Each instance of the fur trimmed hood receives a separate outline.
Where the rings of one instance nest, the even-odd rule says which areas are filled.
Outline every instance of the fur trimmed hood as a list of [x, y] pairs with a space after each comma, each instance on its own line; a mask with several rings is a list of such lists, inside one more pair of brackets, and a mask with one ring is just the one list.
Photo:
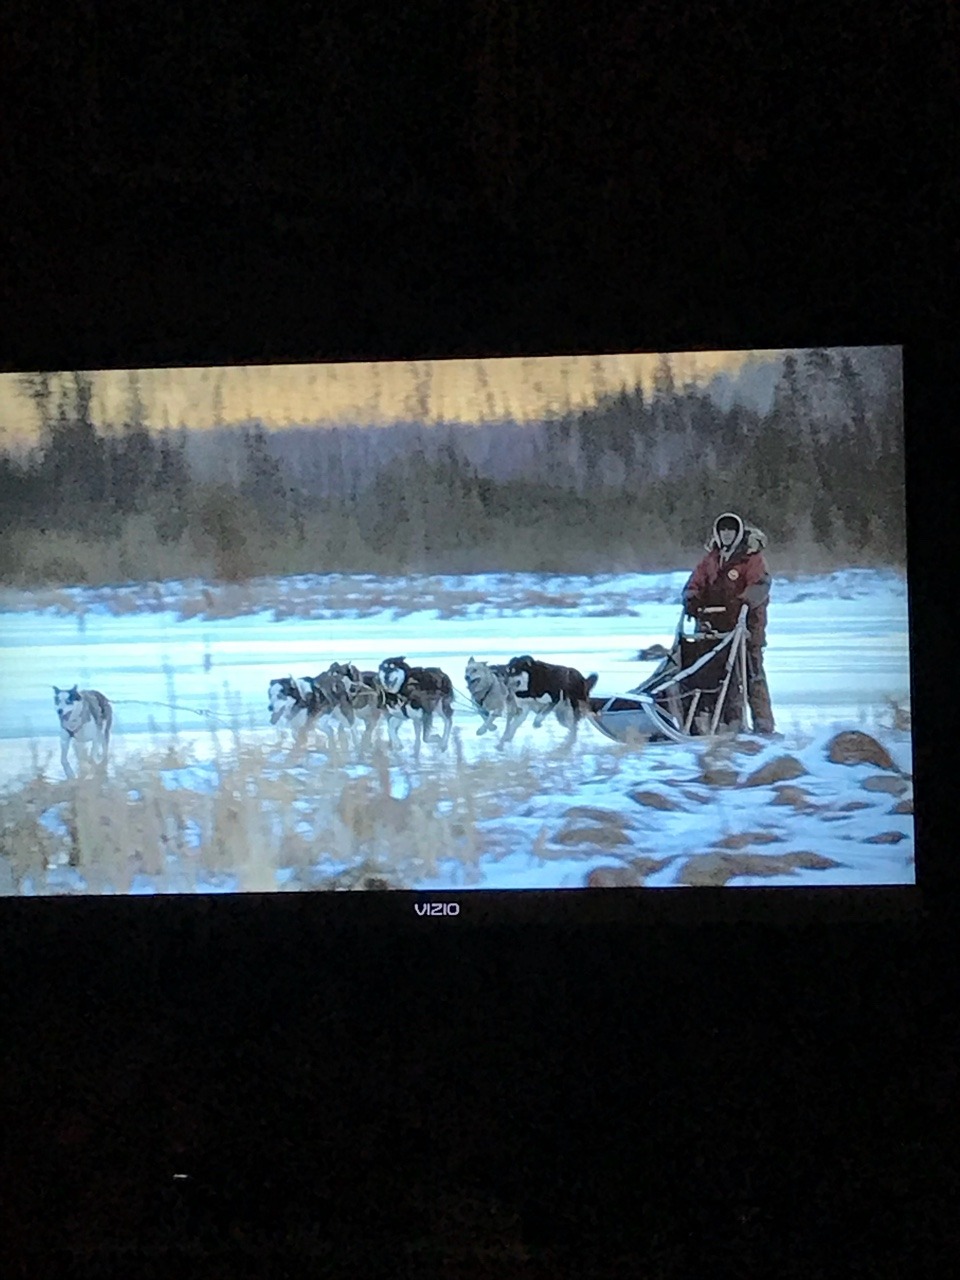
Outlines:
[[724, 512], [719, 515], [714, 523], [710, 537], [704, 545], [707, 551], [715, 549], [722, 550], [718, 532], [718, 525], [725, 520], [737, 521], [739, 532], [730, 550], [731, 554], [736, 553], [753, 554], [764, 549], [767, 544], [767, 535], [756, 526], [749, 525], [735, 512]]

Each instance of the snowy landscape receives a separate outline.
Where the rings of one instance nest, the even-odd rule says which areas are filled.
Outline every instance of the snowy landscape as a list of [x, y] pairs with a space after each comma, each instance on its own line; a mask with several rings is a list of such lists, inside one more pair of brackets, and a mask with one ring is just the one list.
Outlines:
[[[565, 730], [551, 717], [538, 729], [528, 720], [502, 752], [494, 734], [477, 736], [480, 721], [465, 692], [464, 667], [470, 656], [501, 663], [522, 652], [598, 674], [597, 695], [627, 692], [654, 669], [637, 651], [673, 641], [686, 571], [574, 577], [508, 574], [392, 578], [336, 575], [256, 579], [234, 586], [197, 581], [32, 591], [4, 589], [0, 599], [0, 894], [215, 892], [321, 889], [534, 889], [590, 887], [889, 885], [915, 882], [906, 583], [898, 573], [861, 569], [774, 581], [765, 661], [780, 738], [620, 746], [584, 722], [574, 747], [564, 748]], [[427, 744], [414, 762], [412, 729], [404, 728], [402, 753], [389, 751], [385, 730], [367, 753], [318, 735], [299, 753], [268, 724], [267, 686], [277, 676], [315, 675], [337, 659], [368, 668], [401, 653], [414, 663], [444, 668], [457, 691], [454, 731], [446, 754]], [[52, 685], [102, 690], [116, 707], [107, 776], [63, 777]], [[836, 735], [852, 731], [873, 741], [854, 763], [834, 763]]]

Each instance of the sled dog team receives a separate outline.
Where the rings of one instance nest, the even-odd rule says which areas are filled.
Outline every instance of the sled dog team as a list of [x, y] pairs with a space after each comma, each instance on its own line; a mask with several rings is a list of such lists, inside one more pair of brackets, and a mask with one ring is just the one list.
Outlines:
[[[314, 678], [282, 678], [271, 681], [267, 698], [272, 725], [285, 725], [301, 738], [313, 725], [325, 730], [352, 730], [359, 720], [364, 726], [363, 742], [368, 742], [377, 724], [385, 719], [392, 746], [400, 748], [399, 729], [406, 720], [413, 724], [417, 752], [423, 740], [446, 749], [452, 725], [454, 689], [450, 677], [439, 668], [412, 666], [402, 656], [383, 660], [376, 671], [361, 671], [353, 664], [333, 663], [327, 671]], [[509, 742], [528, 715], [534, 713], [537, 728], [552, 711], [575, 738], [581, 717], [590, 711], [589, 696], [598, 676], [585, 677], [575, 669], [539, 661], [525, 654], [499, 666], [470, 658], [466, 665], [465, 680], [472, 704], [483, 719], [476, 733], [483, 734], [495, 729], [497, 720], [502, 717], [504, 724], [499, 746]], [[432, 732], [435, 716], [443, 721], [442, 735]]]
[[[376, 671], [360, 671], [354, 664], [335, 662], [317, 677], [282, 677], [269, 681], [268, 708], [271, 725], [289, 730], [301, 743], [314, 727], [326, 732], [354, 732], [359, 724], [363, 729], [362, 744], [368, 744], [378, 724], [385, 720], [392, 747], [400, 748], [399, 730], [405, 721], [413, 724], [416, 752], [422, 742], [436, 743], [445, 751], [452, 726], [454, 692], [451, 678], [439, 668], [412, 666], [402, 656], [383, 660]], [[590, 712], [589, 696], [598, 676], [585, 677], [574, 668], [539, 661], [526, 654], [500, 666], [469, 658], [464, 677], [473, 707], [483, 718], [477, 734], [495, 731], [499, 718], [505, 721], [498, 746], [510, 742], [521, 725], [531, 713], [537, 728], [552, 711], [568, 731], [571, 742], [576, 736], [581, 718]], [[61, 764], [68, 779], [75, 776], [70, 760], [71, 750], [81, 764], [86, 760], [80, 745], [91, 747], [94, 761], [106, 765], [113, 714], [110, 701], [98, 691], [54, 688], [54, 702], [60, 724]], [[434, 717], [443, 720], [442, 734], [433, 733]]]
[[[272, 725], [288, 728], [302, 741], [311, 728], [352, 732], [360, 721], [367, 742], [380, 720], [385, 718], [392, 746], [399, 747], [399, 727], [407, 720], [414, 725], [416, 751], [422, 741], [436, 742], [445, 750], [452, 727], [454, 690], [449, 676], [438, 668], [410, 666], [403, 657], [385, 659], [375, 672], [336, 662], [317, 677], [272, 679], [268, 688], [268, 706]], [[724, 609], [747, 607], [747, 695], [757, 733], [773, 734], [774, 722], [763, 664], [770, 579], [763, 553], [767, 535], [729, 510], [716, 518], [703, 555], [683, 589], [684, 614], [697, 619]], [[505, 723], [498, 746], [508, 743], [531, 711], [537, 728], [551, 711], [569, 728], [571, 742], [584, 715], [592, 715], [589, 698], [598, 676], [585, 677], [573, 668], [542, 662], [524, 654], [501, 666], [469, 658], [464, 676], [473, 706], [483, 716], [478, 735], [492, 730], [501, 716]], [[106, 762], [113, 708], [102, 693], [74, 688], [53, 691], [61, 728], [61, 760], [67, 777], [74, 776], [69, 760], [70, 747], [81, 761], [80, 743], [91, 743], [102, 765]], [[444, 722], [442, 736], [433, 734], [433, 720], [438, 714]]]

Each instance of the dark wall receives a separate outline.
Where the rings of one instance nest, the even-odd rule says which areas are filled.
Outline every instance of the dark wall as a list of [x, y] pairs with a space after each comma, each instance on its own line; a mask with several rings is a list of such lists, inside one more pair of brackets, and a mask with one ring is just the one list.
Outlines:
[[[8, 5], [13, 108], [6, 182], [2, 368], [9, 370], [261, 360], [905, 342], [912, 611], [917, 640], [917, 827], [927, 916], [901, 925], [699, 928], [446, 935], [417, 946], [398, 937], [286, 930], [268, 909], [255, 919], [211, 902], [119, 919], [106, 903], [71, 919], [71, 902], [2, 904], [5, 1252], [27, 1276], [63, 1265], [55, 1249], [95, 1250], [118, 1238], [143, 1250], [197, 1239], [222, 1254], [206, 1274], [266, 1274], [255, 1237], [276, 1251], [325, 1237], [347, 1273], [397, 1272], [397, 1250], [438, 1230], [435, 1206], [472, 1193], [512, 1214], [528, 1260], [511, 1262], [514, 1274], [709, 1274], [731, 1259], [749, 1274], [942, 1274], [955, 1251], [956, 1154], [947, 1130], [956, 1087], [956, 1006], [947, 1002], [956, 875], [947, 787], [953, 779], [949, 636], [937, 622], [952, 575], [951, 503], [942, 462], [950, 388], [947, 343], [957, 29], [950, 5], [841, 4], [753, 23], [723, 4], [696, 21], [679, 5], [595, 6], [572, 22], [505, 4], [400, 7], [377, 26], [346, 4], [274, 18], [247, 6], [131, 7], [122, 29], [94, 4], [74, 0], [57, 17], [42, 3]], [[196, 1179], [182, 1197], [172, 1180], [176, 1160]]]

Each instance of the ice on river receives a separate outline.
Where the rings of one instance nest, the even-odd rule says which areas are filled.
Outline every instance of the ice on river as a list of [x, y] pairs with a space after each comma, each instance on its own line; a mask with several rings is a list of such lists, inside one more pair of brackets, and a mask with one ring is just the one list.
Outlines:
[[[574, 577], [500, 574], [428, 579], [321, 576], [262, 581], [235, 597], [235, 616], [228, 616], [229, 589], [209, 587], [206, 610], [195, 611], [198, 583], [61, 592], [59, 607], [40, 609], [27, 592], [5, 592], [0, 599], [0, 782], [7, 792], [41, 772], [52, 784], [62, 778], [52, 685], [98, 688], [115, 703], [111, 770], [134, 768], [144, 754], [175, 737], [180, 755], [158, 770], [165, 790], [216, 799], [225, 758], [247, 743], [284, 769], [267, 716], [267, 685], [277, 675], [315, 675], [336, 659], [371, 668], [395, 654], [448, 671], [458, 692], [455, 720], [460, 751], [441, 757], [427, 745], [415, 770], [406, 755], [391, 768], [391, 797], [400, 802], [420, 779], [433, 780], [439, 820], [456, 772], [490, 763], [481, 851], [466, 865], [457, 849], [405, 887], [544, 888], [583, 885], [590, 870], [646, 858], [645, 885], [677, 884], [685, 859], [706, 853], [725, 837], [767, 825], [772, 840], [750, 851], [758, 856], [812, 851], [838, 865], [819, 869], [786, 867], [782, 875], [730, 876], [729, 884], [886, 884], [914, 882], [912, 816], [890, 812], [903, 794], [862, 788], [876, 768], [828, 765], [823, 745], [838, 729], [863, 729], [881, 738], [906, 776], [912, 772], [909, 732], [892, 727], [889, 700], [909, 706], [908, 620], [905, 581], [894, 572], [850, 571], [773, 583], [765, 661], [774, 709], [784, 740], [737, 762], [742, 777], [771, 754], [797, 754], [808, 769], [809, 812], [773, 805], [772, 788], [719, 788], [695, 800], [704, 744], [668, 744], [628, 753], [584, 725], [573, 753], [555, 757], [564, 732], [550, 719], [538, 730], [528, 720], [506, 752], [497, 752], [496, 734], [477, 736], [478, 718], [465, 697], [463, 668], [471, 656], [498, 663], [524, 652], [598, 674], [597, 695], [625, 692], [655, 667], [635, 660], [639, 648], [673, 640], [685, 572]], [[621, 814], [622, 845], [612, 835], [557, 844], [572, 808]], [[503, 764], [542, 759], [544, 765], [521, 799], [497, 791]], [[300, 766], [301, 784], [311, 769], [336, 768], [344, 782], [372, 774], [364, 760], [329, 762], [319, 753]], [[658, 809], [638, 804], [628, 793], [661, 784], [679, 807]], [[290, 883], [290, 868], [276, 865], [276, 886]]]

